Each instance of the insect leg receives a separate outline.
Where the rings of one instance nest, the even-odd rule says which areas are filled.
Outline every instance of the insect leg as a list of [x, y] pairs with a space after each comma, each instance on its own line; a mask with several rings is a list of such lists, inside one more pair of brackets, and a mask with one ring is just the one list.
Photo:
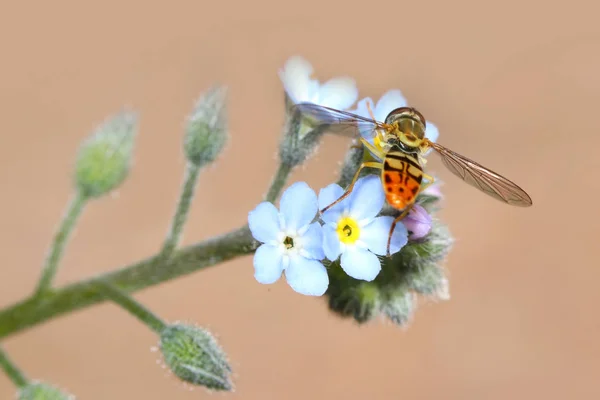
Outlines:
[[398, 222], [404, 218], [410, 211], [414, 205], [414, 203], [412, 203], [408, 206], [407, 206], [405, 210], [394, 220], [392, 224], [389, 232], [386, 250], [386, 253], [387, 257], [391, 257], [390, 252], [391, 239], [396, 226]]
[[423, 173], [422, 177], [428, 181], [420, 187], [419, 192], [425, 191], [424, 190], [435, 182], [435, 180], [433, 176]]
[[355, 184], [358, 179], [360, 173], [363, 168], [369, 168], [382, 169], [383, 165], [379, 162], [363, 162], [359, 167], [354, 176], [351, 182], [342, 196], [332, 203], [321, 210], [320, 211], [321, 214], [325, 212], [336, 204], [338, 203], [348, 196], [352, 191]]

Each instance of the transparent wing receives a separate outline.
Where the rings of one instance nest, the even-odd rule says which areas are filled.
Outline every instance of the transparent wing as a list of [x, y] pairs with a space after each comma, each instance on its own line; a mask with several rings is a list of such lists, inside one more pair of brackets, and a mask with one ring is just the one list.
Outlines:
[[311, 103], [300, 103], [293, 106], [294, 110], [300, 113], [301, 116], [307, 120], [313, 125], [328, 125], [328, 129], [339, 135], [355, 138], [361, 136], [374, 137], [376, 128], [385, 130], [385, 126], [383, 123], [348, 112], [335, 109]]
[[495, 198], [501, 201], [511, 205], [527, 207], [532, 205], [532, 201], [529, 195], [517, 185], [506, 178], [484, 167], [479, 164], [436, 143], [430, 142], [431, 146], [441, 155], [443, 162], [451, 172], [470, 185]]

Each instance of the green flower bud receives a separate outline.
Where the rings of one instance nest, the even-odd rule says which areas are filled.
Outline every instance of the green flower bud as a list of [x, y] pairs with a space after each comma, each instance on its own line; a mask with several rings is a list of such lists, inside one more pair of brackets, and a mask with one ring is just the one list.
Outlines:
[[228, 138], [227, 128], [226, 107], [226, 99], [227, 91], [225, 87], [214, 87], [205, 93], [197, 102], [194, 110], [188, 120], [184, 140], [184, 152], [189, 162], [199, 167], [214, 162], [223, 149]]
[[137, 127], [137, 115], [129, 112], [123, 112], [104, 121], [82, 145], [79, 150], [75, 168], [75, 177], [76, 185], [83, 195], [93, 197], [98, 197], [106, 194], [120, 185], [128, 174], [131, 162], [134, 137]]
[[166, 364], [175, 375], [184, 381], [197, 385], [201, 385], [214, 390], [232, 391], [233, 387], [230, 376], [231, 369], [227, 361], [226, 356], [214, 337], [207, 331], [198, 327], [180, 324], [174, 324], [166, 327], [160, 335], [160, 347]]
[[401, 287], [399, 288], [390, 290], [386, 295], [386, 301], [382, 303], [382, 313], [390, 320], [394, 323], [400, 326], [406, 325], [410, 320], [416, 307], [416, 298], [414, 294]]
[[282, 163], [291, 167], [295, 167], [302, 164], [316, 152], [321, 139], [327, 128], [325, 125], [315, 126], [310, 123], [304, 115], [300, 115], [293, 107], [293, 104], [286, 93], [284, 93], [286, 106], [285, 121], [283, 132], [279, 147], [279, 156]]
[[72, 395], [66, 394], [54, 387], [44, 383], [35, 382], [27, 385], [19, 389], [17, 396], [17, 400], [73, 400], [76, 398]]

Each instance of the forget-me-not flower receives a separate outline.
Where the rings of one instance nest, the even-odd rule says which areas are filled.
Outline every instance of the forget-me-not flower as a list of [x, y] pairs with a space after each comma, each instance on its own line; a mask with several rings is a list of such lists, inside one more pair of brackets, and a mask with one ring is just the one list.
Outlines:
[[349, 77], [343, 77], [333, 78], [322, 84], [317, 79], [310, 79], [314, 69], [311, 64], [305, 59], [299, 56], [293, 56], [287, 60], [283, 68], [279, 71], [279, 75], [285, 90], [293, 103], [310, 102], [320, 105], [343, 110], [348, 108], [353, 105], [358, 98], [358, 90], [356, 86], [355, 80]]
[[329, 279], [325, 268], [321, 261], [324, 257], [322, 245], [322, 226], [317, 222], [312, 222], [318, 211], [317, 194], [304, 182], [297, 182], [289, 187], [283, 194], [280, 201], [280, 212], [271, 202], [262, 202], [254, 210], [250, 212], [248, 217], [249, 227], [254, 238], [263, 243], [256, 251], [254, 257], [255, 278], [259, 283], [270, 284], [277, 282], [284, 270], [287, 282], [296, 292], [307, 295], [319, 296], [324, 294], [329, 284]]
[[[367, 175], [357, 181], [350, 195], [323, 213], [321, 218], [324, 222], [323, 231], [323, 248], [325, 255], [329, 260], [334, 261], [341, 255], [340, 263], [343, 270], [351, 277], [367, 281], [373, 281], [381, 270], [381, 265], [378, 255], [386, 255], [388, 237], [394, 218], [389, 216], [377, 216], [385, 203], [385, 196], [380, 179], [377, 175]], [[345, 192], [338, 184], [331, 184], [319, 192], [319, 207], [324, 208], [339, 198]], [[390, 248], [390, 255], [398, 252], [407, 242], [407, 229], [402, 223], [398, 223], [393, 233]]]
[[[407, 101], [400, 90], [392, 89], [383, 94], [376, 104], [374, 102], [370, 97], [367, 97], [359, 101], [358, 101], [356, 109], [350, 111], [363, 117], [372, 118], [367, 107], [367, 103], [369, 103], [374, 116], [377, 121], [384, 122], [389, 113], [395, 109], [400, 107], [404, 107], [408, 105]], [[438, 139], [439, 133], [437, 126], [430, 121], [426, 121], [426, 128], [425, 137], [434, 142]], [[373, 144], [374, 144], [374, 138], [371, 130], [366, 130], [363, 128], [360, 133], [363, 138]]]

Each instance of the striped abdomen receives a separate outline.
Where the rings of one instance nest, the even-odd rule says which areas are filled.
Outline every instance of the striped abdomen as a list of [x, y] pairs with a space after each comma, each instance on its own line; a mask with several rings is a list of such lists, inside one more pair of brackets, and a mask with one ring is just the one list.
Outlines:
[[416, 155], [406, 153], [395, 147], [386, 154], [382, 172], [382, 181], [387, 200], [391, 206], [400, 210], [404, 209], [415, 201], [420, 188], [423, 177], [423, 169]]

